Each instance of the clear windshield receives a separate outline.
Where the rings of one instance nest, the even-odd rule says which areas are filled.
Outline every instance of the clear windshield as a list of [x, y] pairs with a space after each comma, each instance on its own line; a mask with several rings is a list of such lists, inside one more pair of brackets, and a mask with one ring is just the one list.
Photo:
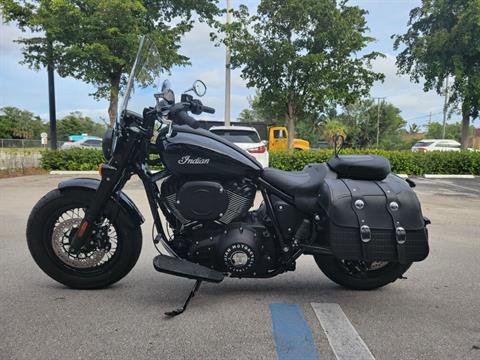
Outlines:
[[131, 110], [141, 114], [144, 108], [152, 105], [153, 98], [153, 94], [157, 92], [162, 71], [162, 67], [160, 61], [160, 55], [157, 47], [150, 37], [142, 36], [139, 41], [139, 45], [134, 63], [127, 81], [122, 103], [120, 110], [120, 114], [125, 110]]

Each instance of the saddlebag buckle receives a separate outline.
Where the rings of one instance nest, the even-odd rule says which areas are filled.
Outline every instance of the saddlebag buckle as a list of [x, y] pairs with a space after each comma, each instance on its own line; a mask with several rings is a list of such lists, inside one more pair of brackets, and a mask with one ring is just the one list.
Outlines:
[[369, 226], [365, 225], [362, 225], [360, 229], [360, 236], [361, 240], [363, 243], [367, 243], [371, 241], [371, 231]]
[[397, 227], [396, 230], [396, 239], [397, 243], [401, 245], [405, 243], [406, 241], [406, 230], [402, 227]]

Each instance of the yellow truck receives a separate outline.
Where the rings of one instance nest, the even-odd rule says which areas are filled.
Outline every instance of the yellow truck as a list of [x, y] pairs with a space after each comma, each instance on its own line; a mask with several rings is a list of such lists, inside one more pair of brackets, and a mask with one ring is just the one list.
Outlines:
[[[261, 139], [267, 142], [268, 151], [277, 151], [288, 150], [288, 129], [284, 126], [267, 126], [267, 124], [262, 122], [232, 122], [230, 126], [242, 126], [251, 127], [256, 129]], [[310, 143], [306, 140], [294, 138], [293, 147], [295, 151], [303, 151], [310, 150]], [[213, 126], [224, 126], [223, 122], [218, 121], [200, 120], [199, 123], [200, 127], [208, 130]]]
[[[275, 151], [288, 150], [288, 131], [286, 127], [282, 126], [273, 126], [268, 128], [268, 151]], [[310, 150], [310, 143], [306, 140], [294, 138], [293, 143], [293, 150], [303, 151]]]

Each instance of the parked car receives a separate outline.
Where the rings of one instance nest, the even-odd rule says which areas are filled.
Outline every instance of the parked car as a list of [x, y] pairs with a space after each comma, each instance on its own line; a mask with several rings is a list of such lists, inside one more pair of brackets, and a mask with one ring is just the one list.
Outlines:
[[85, 138], [77, 141], [71, 142], [65, 142], [61, 147], [61, 149], [82, 148], [96, 148], [101, 149], [102, 147], [102, 139], [100, 138]]
[[257, 159], [263, 167], [269, 167], [269, 154], [267, 149], [266, 142], [262, 141], [256, 129], [252, 127], [236, 126], [215, 126], [210, 128], [211, 132], [224, 138], [250, 153], [253, 156]]
[[426, 139], [417, 142], [411, 149], [411, 151], [416, 152], [439, 151], [461, 151], [461, 144], [455, 140], [443, 139]]

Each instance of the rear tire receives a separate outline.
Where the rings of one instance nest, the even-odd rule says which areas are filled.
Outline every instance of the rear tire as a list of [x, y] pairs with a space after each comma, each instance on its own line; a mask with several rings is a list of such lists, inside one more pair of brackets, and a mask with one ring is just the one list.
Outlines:
[[[95, 194], [95, 191], [79, 189], [70, 189], [62, 191], [56, 189], [46, 194], [33, 208], [27, 223], [27, 241], [30, 252], [35, 261], [44, 272], [53, 279], [69, 287], [77, 289], [96, 289], [106, 287], [118, 281], [128, 274], [137, 262], [142, 246], [142, 236], [140, 227], [132, 223], [131, 219], [122, 210], [114, 212], [114, 207], [110, 206], [105, 207], [103, 216], [106, 222], [104, 236], [101, 240], [106, 247], [101, 248], [96, 245], [92, 245], [89, 251], [85, 250], [77, 259], [68, 254], [68, 233], [81, 216], [76, 214], [88, 207]], [[94, 240], [99, 241], [100, 235]], [[69, 214], [68, 218], [65, 214]]]
[[365, 263], [341, 260], [329, 255], [315, 255], [314, 258], [321, 271], [331, 280], [340, 285], [349, 289], [358, 290], [370, 290], [382, 287], [391, 283], [402, 277], [404, 273], [408, 270], [412, 263], [405, 264], [401, 264], [397, 262], [391, 262], [384, 264], [377, 269], [362, 271], [366, 264]]

